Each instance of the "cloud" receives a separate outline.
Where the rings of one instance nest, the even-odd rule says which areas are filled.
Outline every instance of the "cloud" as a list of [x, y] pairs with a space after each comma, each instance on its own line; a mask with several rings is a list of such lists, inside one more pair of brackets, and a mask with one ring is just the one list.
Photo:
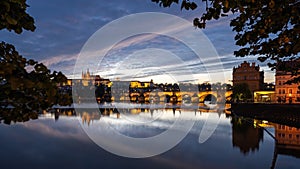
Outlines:
[[49, 126], [49, 120], [53, 121], [55, 119], [45, 119], [41, 117], [39, 121], [31, 121], [26, 123], [18, 124], [24, 127], [25, 129], [40, 133], [49, 137], [54, 137], [64, 139], [71, 139], [69, 138], [76, 139], [82, 141], [88, 142], [89, 141], [86, 136], [82, 133], [82, 129], [78, 127], [73, 127], [76, 125], [73, 125], [80, 122], [77, 118], [73, 118], [73, 119], [69, 117], [62, 119], [60, 119], [59, 123], [56, 123], [56, 125]]
[[[93, 0], [88, 1], [82, 0], [65, 1], [55, 0], [41, 0], [37, 1], [31, 0], [26, 1], [30, 6], [27, 11], [35, 18], [37, 28], [35, 32], [24, 31], [20, 36], [6, 31], [0, 31], [1, 40], [14, 44], [18, 50], [23, 56], [43, 62], [53, 70], [61, 71], [68, 75], [72, 75], [76, 59], [85, 43], [93, 33], [106, 24], [125, 15], [143, 12], [163, 12], [180, 16], [192, 22], [188, 25], [177, 25], [161, 31], [164, 32], [179, 32], [193, 27], [192, 23], [193, 18], [199, 17], [199, 11], [181, 11], [179, 5], [174, 5], [170, 8], [163, 8], [150, 1], [130, 0], [125, 1], [123, 0], [105, 1]], [[184, 45], [178, 46], [175, 41], [170, 41], [170, 39], [157, 38], [157, 35], [151, 34], [146, 35], [131, 37], [117, 44], [106, 58], [99, 64], [106, 69], [111, 69], [118, 66], [119, 61], [127, 58], [135, 50], [139, 50], [145, 48], [162, 47], [162, 49], [170, 50], [175, 54], [181, 56], [186, 55], [180, 58], [186, 63], [181, 66], [175, 65], [178, 72], [184, 70], [182, 66], [189, 66], [196, 73], [202, 69], [197, 69], [199, 62], [189, 63], [194, 59], [193, 52], [187, 49]], [[206, 30], [194, 30], [204, 32], [216, 49], [220, 56], [230, 56], [221, 59], [224, 67], [227, 71], [238, 62], [245, 59], [231, 57], [233, 51], [237, 49], [234, 43], [234, 34], [229, 26], [229, 21], [234, 16], [230, 16], [218, 20], [208, 22]], [[89, 64], [96, 66], [101, 61], [86, 58]], [[150, 70], [146, 73], [150, 75], [158, 75]], [[105, 71], [108, 76], [114, 73], [110, 71]], [[87, 68], [83, 67], [78, 73]], [[121, 29], [125, 25], [119, 25]], [[151, 45], [148, 41], [154, 42]], [[153, 25], [154, 29], [157, 26]]]
[[64, 72], [68, 72], [69, 75], [71, 75], [74, 69], [74, 65], [76, 61], [78, 56], [77, 54], [72, 54], [74, 55], [65, 55], [55, 56], [45, 59], [41, 60], [40, 62], [47, 66], [48, 68], [61, 71]]

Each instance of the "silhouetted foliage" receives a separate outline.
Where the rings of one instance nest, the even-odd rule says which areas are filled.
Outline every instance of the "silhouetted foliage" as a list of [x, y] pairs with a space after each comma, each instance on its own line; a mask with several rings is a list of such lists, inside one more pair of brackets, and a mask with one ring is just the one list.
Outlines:
[[[201, 5], [205, 5], [206, 9], [200, 18], [195, 18], [193, 22], [194, 26], [200, 28], [205, 28], [207, 21], [214, 19], [216, 20], [223, 17], [233, 14], [234, 18], [230, 21], [230, 25], [236, 33], [235, 38], [236, 45], [241, 46], [241, 48], [234, 52], [235, 56], [240, 57], [251, 55], [255, 55], [260, 62], [268, 61], [268, 65], [275, 70], [277, 61], [289, 60], [293, 61], [299, 57], [300, 45], [300, 0], [287, 0], [283, 1], [269, 0], [207, 0], [197, 1], [181, 0], [181, 9], [190, 10], [194, 10]], [[164, 7], [170, 7], [173, 3], [178, 4], [179, 0], [151, 0]], [[298, 74], [299, 66], [293, 68]]]
[[281, 62], [281, 61], [277, 63], [277, 71], [280, 71], [291, 74], [291, 76], [295, 76], [297, 77], [292, 78], [292, 79], [285, 82], [287, 84], [297, 83], [300, 82], [300, 76], [297, 76], [299, 72], [297, 68], [299, 68], [300, 66], [300, 60], [297, 60], [293, 61], [287, 61]]
[[35, 30], [34, 21], [34, 19], [27, 13], [26, 12], [28, 5], [26, 4], [26, 0], [1, 0], [0, 3], [0, 30], [2, 29], [6, 29], [10, 31], [12, 30], [19, 34], [24, 30], [22, 29], [33, 31]]
[[233, 87], [233, 96], [232, 98], [238, 102], [241, 101], [247, 101], [247, 100], [252, 98], [252, 95], [250, 90], [248, 84], [244, 83], [240, 84], [238, 84]]
[[[0, 121], [9, 121], [2, 118], [9, 118], [13, 121], [20, 121], [20, 120], [17, 115], [21, 115], [21, 117], [36, 117], [30, 113], [36, 113], [40, 111], [44, 110], [56, 104], [67, 105], [71, 103], [70, 95], [66, 94], [59, 93], [58, 83], [66, 82], [67, 78], [60, 72], [52, 72], [44, 65], [33, 60], [28, 60], [24, 58], [15, 50], [14, 46], [3, 42], [0, 45], [0, 89], [1, 93], [0, 98], [1, 105], [0, 110], [1, 110]], [[33, 69], [29, 72], [28, 69]]]
[[[38, 116], [38, 112], [46, 109], [56, 104], [63, 105], [67, 105], [71, 104], [71, 94], [60, 92], [58, 85], [66, 81], [68, 79], [60, 72], [51, 72], [46, 66], [31, 59], [27, 60], [18, 53], [13, 45], [2, 42], [0, 44], [0, 121], [9, 124], [12, 122], [20, 122], [27, 121], [30, 119], [36, 119]], [[13, 31], [18, 34], [22, 33], [23, 29], [33, 31], [35, 30], [34, 19], [28, 14], [26, 12], [27, 5], [25, 0], [0, 0], [0, 30], [5, 29]]]

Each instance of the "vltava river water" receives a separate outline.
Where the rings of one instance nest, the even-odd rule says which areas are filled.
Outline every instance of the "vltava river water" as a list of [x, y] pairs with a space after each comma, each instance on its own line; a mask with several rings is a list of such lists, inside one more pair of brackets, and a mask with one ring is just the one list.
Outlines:
[[[299, 168], [300, 162], [300, 129], [266, 121], [233, 116], [230, 116], [223, 112], [206, 111], [178, 109], [161, 109], [134, 108], [130, 109], [124, 109], [117, 111], [105, 109], [101, 110], [101, 113], [87, 110], [73, 111], [65, 111], [54, 114], [49, 113], [41, 114], [37, 120], [31, 120], [27, 122], [8, 125], [4, 124], [0, 124], [0, 131], [1, 135], [0, 142], [0, 154], [1, 168], [5, 169], [12, 168], [43, 168], [47, 169], [60, 168], [68, 168], [77, 169], [87, 168], [91, 169], [106, 168], [141, 168], [145, 169], [176, 168], [219, 169], [242, 169], [265, 168], [288, 169]], [[152, 157], [144, 158], [132, 158], [122, 157], [111, 153], [99, 146], [88, 136], [90, 131], [99, 132], [106, 132], [101, 124], [105, 123], [123, 135], [133, 138], [147, 138], [156, 136], [168, 130], [181, 115], [187, 113], [192, 114], [189, 118], [183, 119], [185, 123], [193, 122], [194, 124], [184, 139], [168, 151]], [[210, 137], [205, 142], [199, 142], [199, 137], [201, 130], [205, 127], [205, 123], [217, 123], [216, 128]], [[126, 150], [126, 145], [121, 141], [115, 140], [114, 145]]]

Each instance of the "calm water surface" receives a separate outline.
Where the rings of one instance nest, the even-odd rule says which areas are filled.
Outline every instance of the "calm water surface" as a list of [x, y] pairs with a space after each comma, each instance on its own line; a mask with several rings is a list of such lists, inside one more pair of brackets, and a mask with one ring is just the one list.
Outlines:
[[[236, 169], [271, 168], [271, 166], [277, 169], [298, 169], [300, 164], [300, 141], [299, 137], [300, 133], [299, 129], [274, 123], [259, 120], [240, 118], [228, 116], [224, 113], [208, 112], [196, 112], [188, 110], [175, 110], [175, 114], [172, 109], [160, 109], [152, 111], [145, 109], [131, 109], [120, 115], [112, 114], [109, 116], [103, 116], [93, 112], [83, 111], [75, 113], [78, 115], [72, 115], [71, 112], [65, 112], [59, 116], [52, 114], [46, 114], [40, 115], [39, 119], [10, 125], [0, 124], [0, 131], [1, 135], [0, 140], [0, 155], [1, 169], [30, 168], [43, 168], [47, 169], [60, 168], [68, 168], [77, 169], [87, 168], [91, 169], [106, 168], [144, 168], [142, 169], [179, 168], [216, 169]], [[83, 128], [97, 131], [100, 124], [104, 122], [108, 123], [122, 134], [132, 137], [142, 138], [154, 136], [168, 129], [181, 113], [194, 113], [195, 124], [186, 137], [176, 146], [172, 149], [160, 155], [148, 158], [136, 159], [121, 157], [110, 153], [100, 147], [91, 140], [84, 131]], [[219, 124], [211, 137], [205, 143], [199, 143], [198, 140], [200, 132], [208, 116], [210, 116], [210, 120], [220, 119]], [[277, 139], [276, 143], [272, 135]], [[142, 123], [136, 120], [142, 120]], [[105, 112], [109, 114], [113, 112]]]

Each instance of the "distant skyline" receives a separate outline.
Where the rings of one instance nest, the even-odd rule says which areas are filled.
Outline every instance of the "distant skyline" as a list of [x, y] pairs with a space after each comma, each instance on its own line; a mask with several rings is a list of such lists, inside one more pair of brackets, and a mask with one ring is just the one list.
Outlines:
[[[27, 10], [30, 15], [34, 17], [37, 28], [35, 32], [31, 32], [25, 31], [20, 35], [4, 30], [0, 31], [1, 40], [14, 44], [20, 54], [27, 58], [31, 58], [36, 60], [42, 62], [52, 70], [61, 71], [69, 77], [73, 74], [74, 66], [81, 49], [90, 36], [103, 26], [116, 19], [131, 14], [143, 12], [162, 12], [178, 16], [191, 21], [190, 27], [193, 27], [192, 22], [194, 17], [199, 17], [200, 11], [181, 11], [179, 5], [168, 8], [163, 8], [154, 3], [149, 0], [122, 0], [104, 1], [92, 0], [88, 1], [80, 0], [67, 1], [49, 0], [41, 0], [37, 1], [31, 0], [27, 0], [27, 4], [30, 6]], [[208, 81], [205, 71], [193, 68], [193, 64], [197, 64], [193, 59], [193, 53], [191, 52], [181, 44], [171, 39], [172, 43], [167, 43], [171, 40], [162, 36], [148, 39], [143, 35], [124, 40], [124, 42], [131, 40], [130, 45], [124, 46], [121, 45], [117, 50], [111, 50], [106, 57], [106, 65], [111, 66], [122, 60], [122, 64], [128, 65], [132, 64], [132, 58], [126, 61], [126, 57], [131, 55], [138, 56], [139, 50], [143, 50], [146, 46], [161, 47], [162, 49], [171, 51], [177, 55], [184, 56], [184, 64], [180, 65], [169, 61], [166, 70], [173, 69], [176, 65], [176, 69], [179, 73], [180, 67], [188, 66], [196, 76], [194, 79], [182, 77], [183, 81], [199, 82]], [[238, 58], [234, 57], [233, 51], [239, 48], [234, 43], [234, 32], [232, 32], [229, 23], [231, 17], [229, 17], [207, 23], [207, 28], [202, 30], [214, 46], [218, 53], [223, 65], [225, 77], [225, 83], [229, 83], [232, 78], [232, 68], [238, 65], [244, 61], [255, 62], [261, 66], [261, 70], [265, 71], [265, 82], [274, 82], [274, 73], [263, 63], [258, 62], [255, 57]], [[140, 80], [148, 80], [152, 79], [158, 83], [162, 80], [172, 81], [172, 79], [166, 79], [155, 73], [155, 70], [150, 70], [133, 78]], [[99, 72], [93, 72], [107, 78], [118, 78], [118, 74], [111, 74], [102, 70]], [[130, 77], [121, 76], [121, 80], [131, 80]], [[158, 67], [165, 66], [157, 64]], [[127, 70], [131, 70], [130, 65]], [[136, 61], [142, 61], [137, 58]]]

